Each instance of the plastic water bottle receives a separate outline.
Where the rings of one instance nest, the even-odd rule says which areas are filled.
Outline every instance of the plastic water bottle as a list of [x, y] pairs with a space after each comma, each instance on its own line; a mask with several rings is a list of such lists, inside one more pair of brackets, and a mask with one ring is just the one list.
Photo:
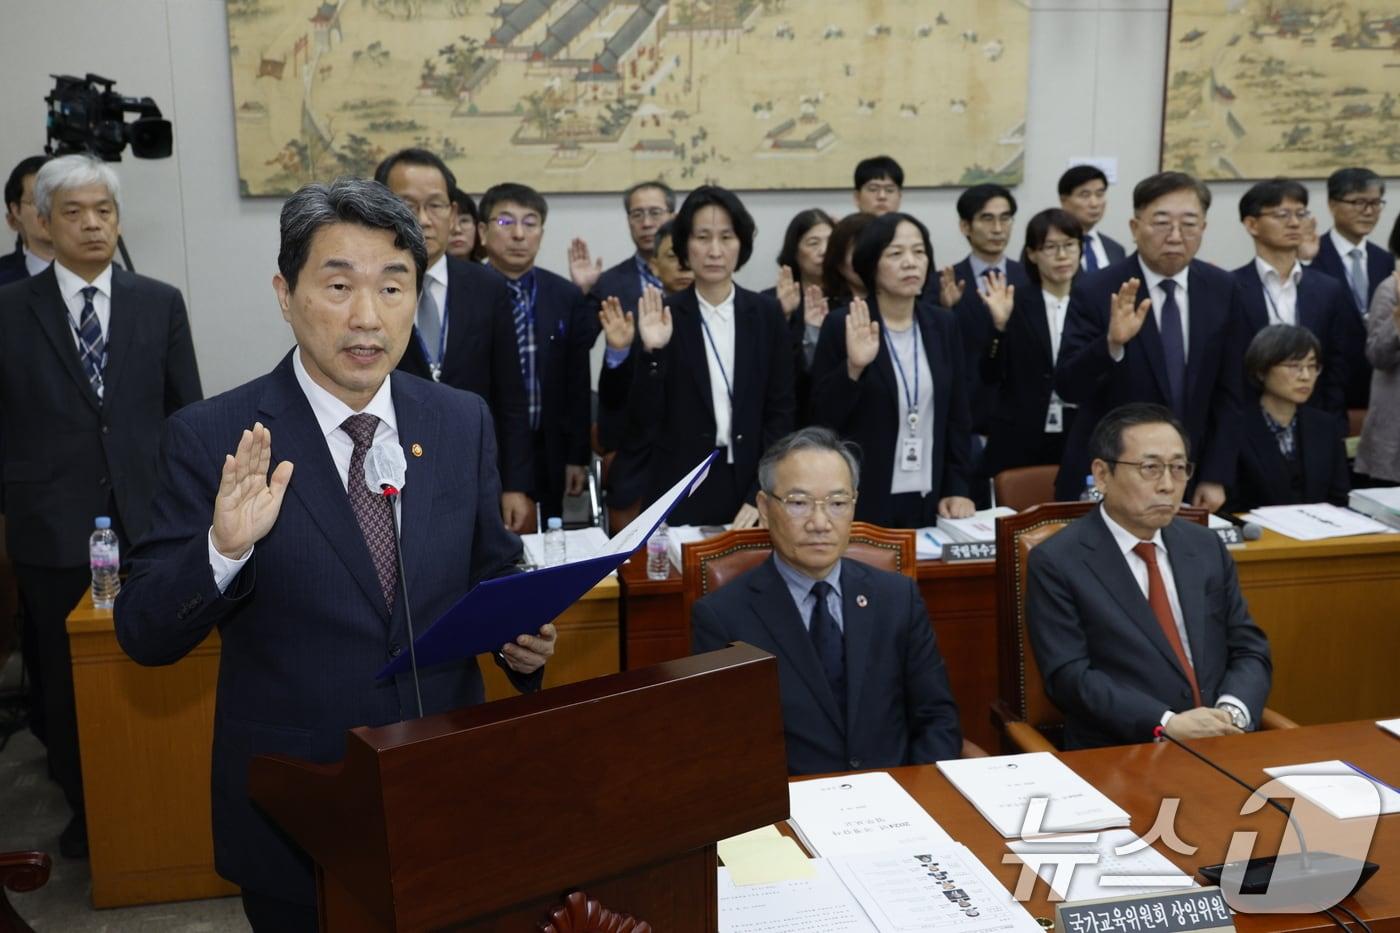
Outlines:
[[1086, 502], [1100, 502], [1103, 498], [1102, 491], [1095, 485], [1093, 474], [1087, 474], [1085, 480], [1085, 488], [1079, 497], [1079, 501]]
[[555, 566], [564, 564], [566, 560], [566, 540], [561, 517], [550, 517], [547, 521], [547, 526], [544, 538], [544, 557], [546, 566]]
[[95, 530], [91, 535], [89, 544], [92, 596], [94, 607], [100, 609], [111, 609], [120, 588], [119, 569], [119, 544], [115, 533], [111, 528], [111, 519], [105, 515], [95, 518]]
[[670, 576], [671, 564], [669, 553], [669, 536], [667, 524], [662, 523], [647, 542], [647, 578], [653, 580], [665, 580]]

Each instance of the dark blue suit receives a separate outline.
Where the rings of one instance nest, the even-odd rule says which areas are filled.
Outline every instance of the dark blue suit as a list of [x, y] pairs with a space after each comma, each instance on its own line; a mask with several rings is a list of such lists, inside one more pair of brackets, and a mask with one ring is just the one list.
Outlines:
[[1309, 267], [1323, 272], [1340, 282], [1347, 293], [1349, 304], [1363, 322], [1358, 335], [1352, 334], [1353, 342], [1349, 345], [1347, 354], [1349, 363], [1346, 391], [1347, 408], [1368, 408], [1372, 369], [1365, 355], [1365, 334], [1364, 319], [1376, 289], [1396, 269], [1396, 258], [1384, 249], [1370, 242], [1366, 244], [1367, 289], [1366, 300], [1367, 307], [1358, 307], [1352, 294], [1343, 257], [1338, 254], [1330, 233], [1319, 236], [1319, 252]]
[[[367, 546], [310, 405], [295, 378], [290, 353], [272, 373], [171, 416], [163, 441], [152, 531], [135, 548], [132, 573], [116, 604], [115, 629], [123, 649], [142, 665], [174, 664], [218, 626], [222, 640], [212, 760], [212, 805], [216, 868], [221, 875], [250, 891], [292, 902], [315, 903], [309, 860], [247, 798], [247, 775], [253, 755], [276, 754], [333, 763], [344, 755], [346, 729], [398, 722], [416, 710], [411, 676], [376, 682], [375, 672], [409, 645], [402, 595], [389, 614]], [[480, 397], [394, 371], [390, 377], [401, 445], [421, 445], [422, 456], [409, 455], [402, 499], [402, 545], [407, 588], [419, 633], [479, 580], [509, 572], [521, 544], [501, 523], [495, 446], [490, 415]], [[207, 536], [224, 457], [256, 420], [268, 426], [272, 436], [272, 465], [289, 459], [296, 467], [275, 524], [221, 596], [209, 566]], [[482, 702], [484, 686], [475, 660], [422, 670], [423, 711], [431, 714]], [[538, 684], [537, 675], [514, 680], [525, 689]]]
[[[970, 256], [953, 266], [955, 279], [966, 284], [962, 296], [951, 309], [956, 319], [964, 347], [963, 370], [967, 383], [968, 401], [974, 433], [987, 434], [996, 403], [996, 392], [982, 384], [978, 363], [986, 354], [996, 332], [989, 312], [978, 291], [976, 277], [973, 273]], [[1007, 258], [1005, 267], [1007, 283], [1015, 287], [1018, 292], [1032, 288], [1023, 266], [1017, 261]]]
[[[1130, 277], [1141, 280], [1136, 302], [1150, 298], [1137, 253], [1094, 274], [1075, 278], [1056, 369], [1056, 389], [1061, 398], [1081, 406], [1068, 436], [1055, 488], [1057, 500], [1076, 500], [1091, 469], [1087, 443], [1094, 427], [1109, 410], [1130, 402], [1149, 402], [1171, 407], [1163, 348], [1153, 308], [1138, 334], [1125, 345], [1123, 359], [1115, 363], [1109, 355], [1107, 336], [1113, 296]], [[1176, 413], [1187, 429], [1191, 459], [1197, 463], [1196, 481], [1218, 483], [1228, 487], [1234, 480], [1241, 408], [1243, 301], [1239, 284], [1229, 272], [1196, 260], [1190, 263], [1187, 284], [1189, 314], [1185, 411]]]
[[589, 294], [599, 305], [605, 298], [618, 297], [624, 311], [635, 314], [639, 304], [642, 292], [642, 286], [635, 262], [637, 254], [633, 254], [617, 264], [602, 272]]
[[1346, 506], [1350, 485], [1350, 478], [1340, 424], [1337, 418], [1323, 411], [1304, 407], [1298, 409], [1295, 430], [1296, 460], [1291, 463], [1284, 458], [1258, 404], [1248, 406], [1244, 414], [1237, 479], [1225, 508], [1229, 512], [1241, 512], [1262, 506], [1328, 502], [1341, 506]]
[[0, 286], [24, 279], [29, 277], [25, 256], [22, 247], [18, 246], [13, 252], [0, 256]]
[[1100, 232], [1097, 235], [1103, 246], [1109, 265], [1113, 264], [1120, 261], [1125, 258], [1127, 254], [1125, 248], [1117, 241]]
[[695, 653], [721, 649], [739, 640], [776, 655], [779, 665], [779, 685], [789, 771], [795, 775], [929, 763], [958, 757], [961, 749], [959, 718], [945, 668], [917, 585], [911, 579], [845, 558], [840, 564], [846, 676], [846, 713], [843, 717], [792, 595], [770, 559], [698, 602], [692, 608], [692, 643]]

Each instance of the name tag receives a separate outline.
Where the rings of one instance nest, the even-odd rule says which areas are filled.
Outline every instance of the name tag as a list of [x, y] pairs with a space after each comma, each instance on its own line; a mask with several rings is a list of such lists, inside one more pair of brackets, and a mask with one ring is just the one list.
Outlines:
[[1048, 434], [1055, 434], [1062, 433], [1064, 429], [1064, 404], [1053, 392], [1047, 409], [1044, 432]]
[[901, 441], [899, 464], [899, 470], [907, 472], [919, 472], [924, 468], [923, 453], [923, 442], [921, 437], [905, 437]]

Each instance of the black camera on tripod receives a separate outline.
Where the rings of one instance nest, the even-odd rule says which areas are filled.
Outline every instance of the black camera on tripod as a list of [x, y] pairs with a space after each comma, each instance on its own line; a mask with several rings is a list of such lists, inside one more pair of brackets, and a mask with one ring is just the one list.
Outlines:
[[[151, 98], [124, 97], [113, 90], [115, 81], [90, 73], [83, 78], [53, 74], [56, 84], [45, 100], [49, 107], [45, 153], [56, 156], [88, 151], [106, 161], [119, 161], [128, 144], [136, 158], [166, 158], [172, 154], [172, 123], [162, 118], [160, 109]], [[135, 120], [126, 123], [126, 113], [138, 114]]]

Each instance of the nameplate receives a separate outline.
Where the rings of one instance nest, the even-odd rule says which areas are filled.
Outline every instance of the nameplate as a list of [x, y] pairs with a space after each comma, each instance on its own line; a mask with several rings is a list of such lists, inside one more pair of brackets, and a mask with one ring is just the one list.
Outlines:
[[982, 543], [951, 543], [943, 545], [941, 558], [943, 562], [950, 563], [994, 560], [996, 556], [996, 543], [980, 542]]
[[1104, 899], [1056, 904], [1056, 933], [1210, 933], [1235, 930], [1229, 909], [1218, 886], [1171, 891], [1162, 891]]
[[1239, 527], [1232, 525], [1227, 528], [1219, 528], [1215, 530], [1221, 541], [1227, 546], [1245, 544]]

